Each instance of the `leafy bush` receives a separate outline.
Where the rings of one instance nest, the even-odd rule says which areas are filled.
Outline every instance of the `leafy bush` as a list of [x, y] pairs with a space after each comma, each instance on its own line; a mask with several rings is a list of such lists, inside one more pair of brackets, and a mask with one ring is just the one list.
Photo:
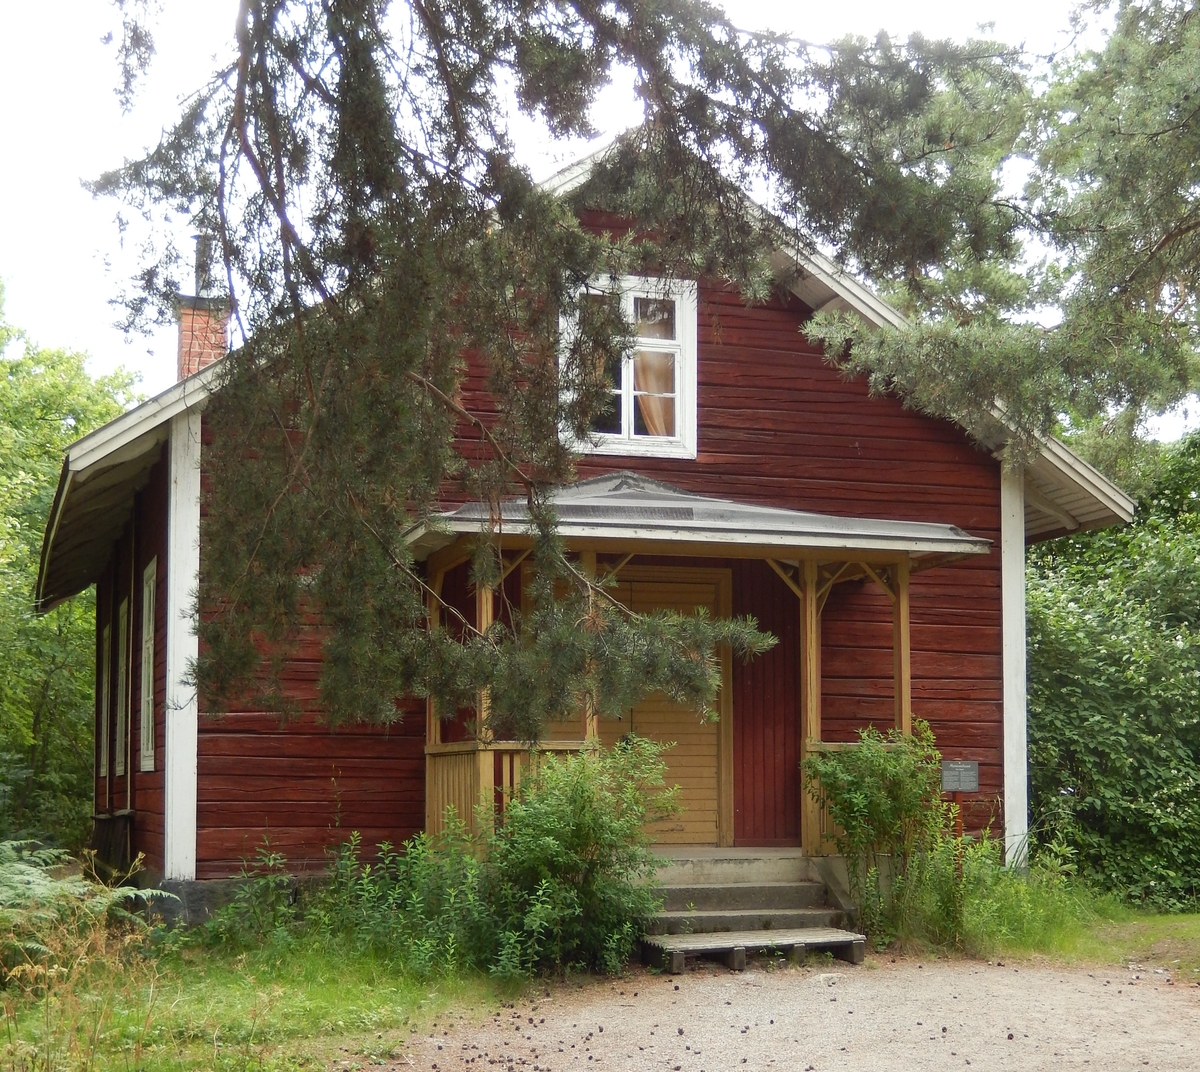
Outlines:
[[1058, 844], [1058, 855], [1045, 848], [1030, 870], [1022, 872], [1003, 866], [1001, 845], [985, 831], [976, 839], [953, 835], [954, 806], [942, 802], [940, 791], [940, 757], [928, 724], [917, 720], [911, 738], [891, 730], [886, 736], [873, 729], [863, 730], [856, 748], [814, 755], [804, 763], [808, 792], [824, 805], [836, 827], [835, 842], [846, 860], [852, 895], [861, 908], [860, 924], [880, 948], [890, 943], [956, 949], [978, 956], [1002, 950], [1048, 950], [1113, 906], [1076, 878], [1071, 849]]
[[[916, 719], [911, 736], [890, 729], [885, 736], [872, 726], [859, 731], [860, 739], [853, 748], [811, 754], [803, 764], [807, 793], [826, 810], [835, 827], [834, 841], [847, 863], [851, 895], [860, 907], [862, 926], [884, 941], [894, 924], [894, 913], [901, 910], [910, 867], [918, 855], [933, 850], [943, 836], [952, 813], [940, 796], [940, 759], [929, 724]], [[881, 869], [881, 857], [888, 863]]]
[[124, 948], [126, 936], [146, 933], [146, 921], [130, 912], [133, 903], [171, 896], [160, 891], [106, 886], [85, 877], [61, 850], [40, 848], [29, 842], [0, 841], [0, 982], [7, 989], [36, 994], [66, 980], [96, 959], [98, 953]]
[[561, 757], [543, 755], [507, 804], [501, 824], [474, 838], [452, 813], [442, 834], [418, 834], [398, 851], [385, 844], [374, 861], [364, 862], [357, 833], [333, 855], [328, 881], [299, 892], [281, 857], [264, 848], [254, 867], [247, 869], [234, 901], [205, 926], [200, 939], [212, 943], [250, 944], [267, 939], [285, 943], [302, 933], [377, 951], [418, 976], [476, 969], [507, 977], [575, 966], [617, 971], [628, 959], [659, 903], [652, 882], [655, 865], [645, 824], [676, 810], [676, 791], [665, 788], [661, 746], [632, 736], [614, 748]]
[[1129, 900], [1172, 909], [1195, 905], [1200, 885], [1200, 436], [1193, 435], [1165, 453], [1139, 504], [1139, 518], [1127, 529], [1088, 534], [1054, 542], [1031, 556], [1028, 597], [1031, 801], [1035, 853], [1051, 846], [1067, 847], [1076, 855], [1081, 876]]
[[646, 824], [677, 811], [677, 790], [665, 788], [661, 746], [642, 738], [627, 737], [613, 749], [541, 762], [535, 774], [520, 786], [490, 844], [487, 893], [503, 921], [498, 963], [513, 964], [520, 955], [528, 967], [578, 964], [613, 972], [626, 962], [660, 903], [652, 886], [655, 865]]

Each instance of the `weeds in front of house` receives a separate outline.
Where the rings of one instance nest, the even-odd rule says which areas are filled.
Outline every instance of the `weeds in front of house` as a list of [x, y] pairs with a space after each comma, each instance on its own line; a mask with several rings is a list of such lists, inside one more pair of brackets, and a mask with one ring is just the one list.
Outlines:
[[411, 1032], [445, 1009], [503, 995], [535, 973], [575, 967], [613, 972], [623, 967], [659, 901], [649, 880], [655, 867], [645, 823], [675, 810], [675, 794], [664, 787], [660, 746], [631, 738], [616, 749], [541, 761], [506, 806], [503, 824], [476, 837], [452, 817], [442, 835], [417, 837], [397, 851], [385, 846], [369, 860], [356, 836], [337, 851], [324, 881], [299, 882], [268, 845], [246, 866], [232, 901], [197, 932], [167, 931], [128, 911], [134, 889], [112, 889], [77, 875], [55, 877], [63, 858], [20, 846], [0, 846], [4, 1024], [0, 1069], [27, 1071], [175, 1068], [286, 1070], [327, 1065], [332, 1037], [371, 1061], [396, 1056]]
[[418, 979], [475, 970], [510, 979], [571, 968], [615, 972], [625, 965], [660, 902], [652, 882], [655, 865], [646, 824], [676, 811], [676, 792], [665, 787], [661, 745], [629, 737], [615, 748], [562, 757], [543, 757], [506, 803], [502, 823], [479, 822], [482, 833], [474, 835], [451, 813], [441, 833], [419, 835], [397, 850], [385, 844], [371, 861], [364, 860], [359, 837], [353, 836], [332, 858], [328, 882], [299, 891], [282, 858], [264, 851], [256, 867], [248, 871], [233, 903], [203, 928], [196, 940], [219, 946], [250, 947], [268, 938], [283, 945], [303, 938], [335, 943], [388, 960]]
[[952, 949], [976, 956], [1002, 952], [1068, 952], [1097, 923], [1129, 916], [1116, 898], [1093, 890], [1077, 878], [1069, 850], [1056, 846], [1047, 847], [1026, 871], [1003, 866], [1001, 845], [987, 834], [963, 838], [954, 835], [955, 807], [940, 798], [940, 757], [929, 725], [917, 719], [911, 735], [864, 729], [855, 748], [812, 755], [804, 763], [807, 791], [825, 808], [835, 827], [835, 842], [846, 861], [851, 895], [860, 908], [859, 924], [878, 949], [896, 942], [899, 946]]

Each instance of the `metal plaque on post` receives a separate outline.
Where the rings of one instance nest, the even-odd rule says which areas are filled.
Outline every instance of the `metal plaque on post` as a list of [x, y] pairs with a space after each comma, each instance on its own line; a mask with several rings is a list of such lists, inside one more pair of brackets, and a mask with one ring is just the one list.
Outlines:
[[943, 793], [973, 793], [978, 791], [979, 785], [979, 765], [978, 761], [942, 760], [941, 765], [941, 787]]

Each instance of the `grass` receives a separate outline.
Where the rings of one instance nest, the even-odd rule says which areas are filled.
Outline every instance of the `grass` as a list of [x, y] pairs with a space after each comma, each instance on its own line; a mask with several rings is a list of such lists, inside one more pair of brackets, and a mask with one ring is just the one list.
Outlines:
[[[400, 1057], [413, 1036], [483, 1019], [486, 1011], [517, 997], [518, 990], [482, 975], [421, 981], [396, 970], [385, 960], [315, 939], [281, 939], [242, 954], [195, 947], [157, 957], [127, 959], [119, 969], [107, 962], [80, 976], [75, 986], [58, 989], [53, 998], [10, 1009], [0, 1068], [16, 1070], [191, 1070], [290, 1072], [328, 1067], [335, 1059], [365, 1069]], [[1179, 977], [1200, 976], [1200, 915], [1160, 915], [1125, 908], [1109, 900], [1093, 898], [1091, 919], [1071, 921], [1059, 913], [1040, 913], [1041, 924], [994, 941], [992, 955], [1044, 959], [1073, 965], [1134, 963], [1169, 967]]]
[[[245, 884], [246, 903], [230, 905], [219, 927], [185, 940], [149, 929], [124, 910], [126, 894], [70, 877], [56, 878], [34, 851], [0, 846], [0, 921], [0, 1000], [3, 1004], [0, 1072], [97, 1072], [211, 1069], [221, 1072], [293, 1072], [339, 1065], [362, 1068], [403, 1058], [416, 1035], [472, 1023], [539, 982], [516, 984], [467, 968], [460, 958], [444, 962], [456, 970], [432, 979], [421, 974], [399, 938], [369, 942], [354, 928], [321, 927], [322, 911], [364, 905], [327, 899], [313, 904], [308, 922], [297, 919], [288, 891], [273, 873]], [[1131, 909], [1113, 897], [1095, 893], [1060, 866], [1034, 866], [1026, 875], [1003, 869], [994, 844], [967, 846], [958, 875], [958, 845], [948, 842], [909, 869], [892, 902], [893, 948], [926, 954], [1047, 960], [1052, 963], [1163, 966], [1178, 980], [1200, 980], [1200, 914], [1159, 914]], [[370, 902], [370, 920], [405, 908]], [[243, 926], [246, 906], [255, 908], [251, 930]]]
[[1200, 914], [1164, 914], [1125, 909], [1106, 919], [1101, 919], [1065, 935], [1056, 949], [1043, 951], [1066, 963], [1140, 964], [1166, 967], [1184, 977], [1200, 978]]
[[121, 1069], [166, 1070], [205, 1069], [235, 1072], [245, 1069], [284, 1070], [325, 1067], [331, 1059], [351, 1056], [361, 1064], [381, 1063], [401, 1053], [408, 1038], [445, 1018], [470, 1019], [514, 995], [514, 989], [483, 976], [423, 981], [404, 975], [376, 957], [317, 942], [270, 942], [255, 951], [234, 956], [203, 948], [125, 962], [120, 971], [107, 964], [70, 988], [58, 988], [50, 998], [7, 1008], [2, 1068], [15, 1070]]

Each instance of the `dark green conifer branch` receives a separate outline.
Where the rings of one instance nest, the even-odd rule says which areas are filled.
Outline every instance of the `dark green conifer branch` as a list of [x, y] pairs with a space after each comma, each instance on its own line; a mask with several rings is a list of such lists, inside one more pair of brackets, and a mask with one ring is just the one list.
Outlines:
[[[819, 317], [813, 330], [880, 387], [975, 430], [1002, 405], [1019, 451], [1073, 407], [1081, 414], [1176, 397], [1190, 380], [1190, 327], [1184, 326], [1191, 280], [1154, 268], [1194, 237], [1184, 220], [1133, 245], [1142, 258], [1122, 274], [1023, 269], [1022, 237], [1056, 219], [1063, 237], [1105, 233], [1076, 226], [1067, 192], [1047, 180], [1024, 202], [1005, 190], [1000, 169], [1028, 134], [1034, 102], [1020, 56], [989, 42], [851, 40], [820, 48], [782, 36], [742, 33], [714, 6], [682, 0], [654, 4], [428, 0], [242, 0], [233, 55], [150, 153], [94, 183], [152, 219], [179, 215], [216, 240], [242, 340], [209, 413], [201, 659], [196, 674], [214, 703], [250, 686], [267, 690], [295, 646], [316, 637], [323, 648], [322, 707], [334, 719], [394, 719], [396, 696], [434, 694], [449, 712], [489, 689], [497, 728], [529, 739], [587, 695], [605, 712], [624, 710], [643, 691], [657, 688], [703, 711], [716, 695], [718, 645], [753, 654], [767, 642], [748, 623], [624, 613], [576, 569], [557, 541], [550, 492], [573, 476], [573, 452], [610, 390], [603, 369], [624, 351], [630, 331], [618, 312], [578, 298], [587, 284], [628, 273], [729, 282], [759, 301], [784, 281], [771, 255], [783, 236], [801, 248], [835, 247], [847, 268], [890, 288], [918, 320], [912, 331], [867, 336], [840, 320]], [[483, 631], [428, 627], [428, 584], [403, 537], [450, 496], [494, 504], [514, 493], [528, 500], [536, 542], [527, 612]], [[646, 117], [566, 200], [537, 187], [512, 151], [505, 93], [555, 135], [587, 133], [590, 105], [618, 68], [632, 70]], [[154, 247], [127, 303], [131, 325], [168, 313], [181, 288], [179, 251]], [[1047, 331], [1014, 323], [1066, 280], [1063, 326]], [[496, 531], [487, 528], [472, 566], [476, 584], [497, 580]], [[582, 208], [603, 209], [604, 230], [582, 225]], [[1116, 278], [1138, 301], [1101, 299]], [[747, 201], [746, 190], [761, 193], [769, 214]], [[1052, 137], [1039, 175], [1050, 173]]]

